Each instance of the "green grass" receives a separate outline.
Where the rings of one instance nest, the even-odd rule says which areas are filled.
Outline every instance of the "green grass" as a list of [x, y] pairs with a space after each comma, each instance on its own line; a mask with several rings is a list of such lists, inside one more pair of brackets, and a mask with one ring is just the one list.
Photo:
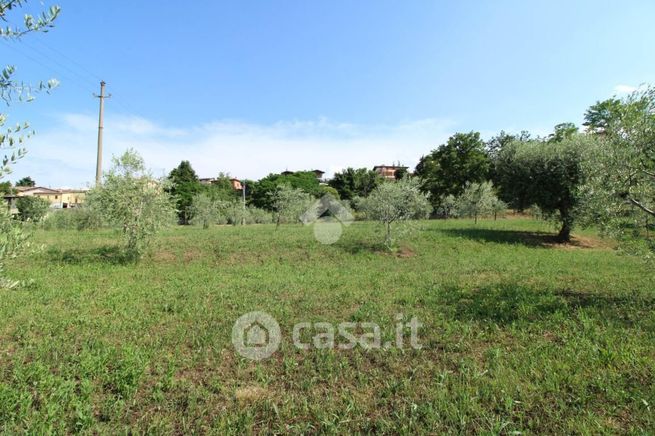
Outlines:
[[[621, 256], [591, 233], [578, 234], [579, 246], [557, 247], [548, 241], [549, 225], [526, 220], [471, 221], [425, 221], [395, 255], [379, 249], [377, 227], [369, 223], [353, 223], [338, 243], [328, 247], [314, 241], [311, 228], [262, 226], [169, 229], [160, 237], [152, 255], [137, 265], [123, 262], [114, 232], [39, 232], [34, 239], [46, 247], [37, 255], [10, 264], [14, 279], [34, 279], [26, 288], [0, 292], [0, 424], [5, 432], [170, 433], [316, 432], [471, 433], [646, 433], [655, 430], [655, 279], [651, 267], [632, 257]], [[293, 324], [300, 322], [372, 321], [381, 324], [385, 341], [391, 338], [396, 314], [419, 317], [421, 350], [297, 350], [290, 340]], [[269, 313], [279, 321], [284, 336], [280, 350], [267, 360], [252, 362], [237, 355], [230, 341], [232, 324], [242, 314], [258, 309]]]

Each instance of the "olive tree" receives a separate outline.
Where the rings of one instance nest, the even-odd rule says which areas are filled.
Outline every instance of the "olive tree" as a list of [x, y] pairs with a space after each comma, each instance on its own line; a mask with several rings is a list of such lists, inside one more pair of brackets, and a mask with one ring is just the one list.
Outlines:
[[410, 220], [426, 218], [430, 215], [432, 208], [428, 194], [421, 192], [421, 183], [419, 179], [407, 177], [401, 180], [385, 182], [375, 188], [369, 196], [363, 199], [359, 199], [358, 204], [359, 209], [364, 212], [368, 219], [379, 221], [385, 228], [384, 244], [389, 250], [393, 247], [397, 238], [393, 235], [394, 228]]
[[[25, 0], [0, 0], [0, 40], [10, 44], [30, 33], [46, 31], [53, 26], [59, 12], [59, 6], [54, 6], [36, 16], [29, 14], [21, 14]], [[8, 113], [0, 112], [0, 149], [5, 153], [0, 162], [0, 181], [11, 172], [12, 165], [25, 155], [24, 141], [32, 135], [28, 122], [18, 123], [6, 128]], [[26, 250], [28, 243], [28, 237], [21, 224], [12, 219], [11, 214], [3, 207], [0, 216], [0, 227], [2, 231], [0, 235], [0, 287], [13, 287], [18, 283], [4, 278], [4, 268], [6, 260], [13, 257]], [[12, 102], [30, 101], [34, 99], [34, 94], [40, 91], [49, 91], [57, 85], [57, 81], [40, 82], [34, 85], [18, 80], [15, 76], [16, 68], [12, 65], [6, 65], [0, 72], [0, 98], [8, 107]]]
[[457, 211], [459, 216], [465, 216], [470, 218], [474, 218], [474, 221], [477, 225], [478, 217], [491, 214], [494, 203], [497, 199], [494, 192], [492, 182], [483, 182], [481, 183], [466, 183], [463, 193], [457, 198], [456, 205]]
[[128, 256], [136, 261], [142, 256], [156, 234], [161, 228], [174, 220], [175, 209], [170, 195], [166, 192], [163, 180], [156, 179], [146, 170], [144, 162], [140, 155], [133, 150], [128, 150], [120, 157], [112, 159], [112, 167], [104, 176], [102, 185], [93, 189], [88, 195], [89, 205], [98, 211], [112, 224], [117, 226], [121, 229], [124, 239]]
[[[600, 126], [593, 131], [597, 140], [585, 159], [585, 168], [587, 176], [584, 192], [586, 199], [585, 217], [610, 235], [621, 237], [631, 237], [635, 236], [639, 239], [649, 234], [649, 228], [655, 220], [655, 87], [650, 86], [639, 90], [621, 100], [613, 99], [605, 103], [601, 102], [591, 107], [585, 116], [590, 126]], [[602, 116], [601, 122], [594, 119], [595, 114], [597, 119]], [[655, 249], [655, 244], [651, 243], [651, 249]]]
[[527, 205], [532, 204], [537, 205], [546, 216], [558, 222], [561, 226], [557, 238], [560, 242], [568, 242], [575, 222], [579, 215], [583, 199], [581, 188], [585, 181], [585, 173], [583, 169], [583, 160], [585, 152], [593, 143], [593, 139], [588, 135], [572, 134], [556, 142], [539, 140], [515, 141], [503, 148], [500, 153], [499, 164], [496, 168], [503, 192], [512, 196], [511, 203]]
[[298, 188], [294, 188], [285, 184], [277, 187], [275, 191], [270, 193], [271, 201], [275, 214], [275, 219], [277, 226], [282, 223], [300, 223], [303, 215], [310, 209], [315, 201], [314, 197], [308, 193]]
[[195, 195], [192, 199], [192, 203], [190, 208], [191, 216], [192, 216], [191, 223], [195, 225], [201, 225], [205, 229], [209, 228], [210, 224], [217, 221], [218, 211], [218, 203], [205, 193], [201, 193]]

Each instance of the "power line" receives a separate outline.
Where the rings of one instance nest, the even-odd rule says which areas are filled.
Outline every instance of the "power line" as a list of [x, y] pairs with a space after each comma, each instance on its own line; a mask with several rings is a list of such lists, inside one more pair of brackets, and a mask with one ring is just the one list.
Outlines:
[[42, 57], [47, 59], [72, 74], [84, 81], [95, 86], [95, 81], [93, 81], [85, 74], [81, 74], [74, 70], [68, 66], [62, 63], [57, 59], [22, 40], [19, 40], [24, 47], [28, 48]]

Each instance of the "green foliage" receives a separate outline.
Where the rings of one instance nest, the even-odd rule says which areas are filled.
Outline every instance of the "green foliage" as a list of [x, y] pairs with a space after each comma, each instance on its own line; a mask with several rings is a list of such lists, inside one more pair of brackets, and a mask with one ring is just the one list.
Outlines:
[[[4, 27], [0, 27], [0, 37], [8, 39], [16, 39], [32, 32], [47, 32], [50, 28], [54, 27], [54, 23], [60, 12], [59, 6], [52, 6], [47, 10], [35, 16], [31, 14], [24, 14], [22, 18], [22, 25], [13, 24], [8, 24]], [[4, 22], [10, 21], [9, 15], [24, 6], [28, 2], [25, 0], [0, 0], [0, 20]]]
[[48, 212], [50, 204], [47, 200], [34, 196], [25, 196], [17, 198], [16, 205], [19, 218], [23, 221], [29, 221], [38, 222], [44, 218]]
[[458, 216], [457, 203], [457, 198], [452, 195], [448, 195], [443, 197], [438, 201], [439, 205], [436, 211], [436, 215], [441, 218], [447, 219], [450, 218], [454, 218]]
[[496, 168], [503, 193], [511, 199], [511, 203], [524, 208], [531, 204], [536, 204], [547, 216], [555, 218], [562, 224], [558, 237], [562, 241], [569, 241], [572, 228], [581, 205], [580, 188], [584, 182], [584, 175], [582, 161], [585, 150], [591, 147], [594, 138], [583, 135], [576, 135], [557, 142], [535, 140], [523, 142], [515, 141], [504, 148], [499, 155]]
[[555, 125], [554, 129], [554, 133], [549, 135], [547, 141], [552, 143], [553, 142], [560, 142], [567, 139], [571, 139], [574, 135], [578, 133], [578, 129], [574, 123], [566, 122]]
[[434, 206], [438, 208], [440, 200], [446, 196], [451, 195], [457, 196], [462, 193], [467, 182], [482, 182], [487, 180], [490, 174], [491, 162], [478, 132], [458, 133], [449, 138], [448, 142], [420, 159], [415, 171], [415, 175], [422, 179], [422, 190], [430, 193]]
[[168, 177], [169, 185], [167, 188], [168, 191], [175, 200], [178, 213], [178, 217], [181, 224], [188, 224], [192, 216], [192, 212], [191, 208], [193, 203], [194, 196], [199, 193], [202, 187], [196, 174], [189, 161], [185, 161], [180, 162], [179, 166], [171, 171]]
[[598, 132], [596, 146], [588, 153], [585, 170], [588, 176], [584, 191], [587, 203], [584, 214], [588, 220], [598, 225], [607, 233], [622, 239], [627, 238], [648, 239], [655, 216], [655, 87], [649, 87], [640, 90], [620, 101], [613, 100], [604, 102], [603, 111], [595, 105], [588, 112], [602, 114], [601, 122], [597, 122], [592, 126]]
[[89, 207], [83, 206], [78, 207], [56, 210], [48, 214], [41, 222], [41, 227], [45, 230], [96, 230], [102, 228], [104, 224], [102, 217], [97, 211]]
[[500, 199], [495, 195], [493, 196], [491, 203], [491, 211], [495, 221], [499, 216], [503, 217], [508, 208], [508, 206], [504, 201]]
[[[0, 0], [0, 22], [5, 23], [0, 29], [0, 40], [9, 44], [31, 32], [47, 31], [53, 24], [59, 13], [59, 7], [55, 6], [35, 17], [30, 14], [22, 14], [22, 25], [14, 24], [12, 15], [17, 15], [26, 2], [22, 0]], [[0, 165], [0, 180], [11, 172], [11, 166], [25, 155], [24, 143], [33, 133], [28, 130], [30, 125], [26, 122], [17, 124], [12, 127], [5, 127], [8, 117], [6, 113], [0, 113], [0, 150], [6, 151]], [[0, 225], [2, 232], [0, 239], [0, 286], [5, 287], [18, 283], [9, 281], [4, 275], [4, 266], [7, 259], [23, 251], [27, 244], [28, 235], [24, 231], [22, 227], [13, 222], [7, 211], [3, 210], [0, 216]], [[14, 77], [15, 67], [10, 64], [0, 71], [0, 98], [9, 106], [14, 100], [23, 101], [30, 101], [34, 98], [33, 94], [42, 91], [48, 92], [58, 85], [55, 80], [51, 80], [46, 83], [41, 82], [34, 86], [18, 80]]]
[[269, 210], [276, 210], [273, 203], [275, 194], [280, 186], [287, 186], [292, 188], [301, 190], [306, 193], [315, 198], [321, 196], [321, 187], [319, 181], [314, 173], [310, 171], [303, 171], [290, 174], [272, 174], [254, 183], [251, 187], [250, 199], [252, 204], [257, 207]]
[[620, 119], [620, 115], [623, 109], [623, 103], [618, 98], [611, 98], [606, 100], [597, 102], [593, 105], [589, 107], [585, 113], [583, 125], [588, 128], [589, 132], [597, 134], [602, 134], [613, 124]]
[[36, 183], [31, 177], [27, 176], [22, 178], [16, 182], [15, 186], [18, 187], [33, 187], [37, 184]]
[[463, 217], [474, 218], [474, 221], [477, 225], [478, 217], [488, 215], [493, 213], [493, 206], [497, 199], [494, 192], [492, 182], [484, 182], [482, 183], [467, 183], [463, 192], [456, 200], [456, 207], [458, 215]]
[[6, 261], [14, 258], [23, 253], [28, 249], [29, 245], [28, 241], [30, 234], [25, 231], [22, 223], [12, 218], [5, 207], [0, 208], [0, 289], [8, 288], [12, 288], [18, 285], [18, 281], [8, 279], [5, 274]]
[[13, 191], [12, 185], [10, 181], [6, 181], [4, 182], [0, 182], [0, 194], [7, 195], [11, 194]]
[[191, 213], [192, 217], [191, 224], [200, 225], [205, 229], [209, 228], [210, 224], [216, 222], [218, 213], [217, 202], [205, 193], [195, 194], [192, 202]]
[[127, 255], [136, 261], [142, 256], [156, 234], [161, 228], [169, 223], [175, 210], [170, 196], [164, 188], [163, 182], [154, 178], [146, 169], [142, 158], [133, 150], [128, 150], [121, 156], [112, 160], [112, 168], [104, 175], [103, 184], [89, 192], [88, 199], [88, 204], [108, 220], [112, 224], [118, 226], [121, 230], [125, 241]]
[[384, 225], [385, 231], [384, 242], [387, 248], [391, 249], [400, 236], [398, 226], [410, 220], [425, 218], [431, 213], [432, 209], [429, 200], [429, 195], [421, 192], [419, 179], [407, 178], [398, 181], [381, 183], [367, 198], [359, 200], [359, 209], [365, 213], [368, 219], [378, 221]]
[[275, 191], [270, 194], [270, 202], [275, 213], [275, 220], [278, 225], [282, 223], [297, 223], [301, 222], [301, 216], [307, 212], [312, 206], [315, 201], [314, 197], [301, 189], [292, 187], [288, 185], [281, 185]]
[[209, 185], [203, 185], [203, 191], [207, 193], [213, 200], [226, 201], [232, 201], [241, 197], [241, 191], [237, 191], [234, 189], [229, 175], [221, 172], [215, 180]]
[[364, 168], [354, 169], [350, 167], [342, 171], [335, 173], [333, 178], [327, 183], [338, 192], [340, 199], [350, 201], [357, 197], [367, 197], [384, 179], [375, 171]]

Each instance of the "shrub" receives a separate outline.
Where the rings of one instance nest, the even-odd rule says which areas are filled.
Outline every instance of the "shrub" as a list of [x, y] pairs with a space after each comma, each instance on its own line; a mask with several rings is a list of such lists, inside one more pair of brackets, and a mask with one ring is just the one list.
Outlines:
[[74, 208], [57, 210], [50, 213], [41, 221], [41, 227], [45, 230], [89, 230], [98, 229], [104, 226], [102, 218], [96, 211], [88, 207], [83, 206]]
[[38, 222], [44, 218], [49, 210], [50, 204], [47, 200], [33, 196], [27, 196], [23, 197], [19, 197], [17, 200], [16, 206], [18, 210], [18, 216], [23, 221], [31, 221]]

